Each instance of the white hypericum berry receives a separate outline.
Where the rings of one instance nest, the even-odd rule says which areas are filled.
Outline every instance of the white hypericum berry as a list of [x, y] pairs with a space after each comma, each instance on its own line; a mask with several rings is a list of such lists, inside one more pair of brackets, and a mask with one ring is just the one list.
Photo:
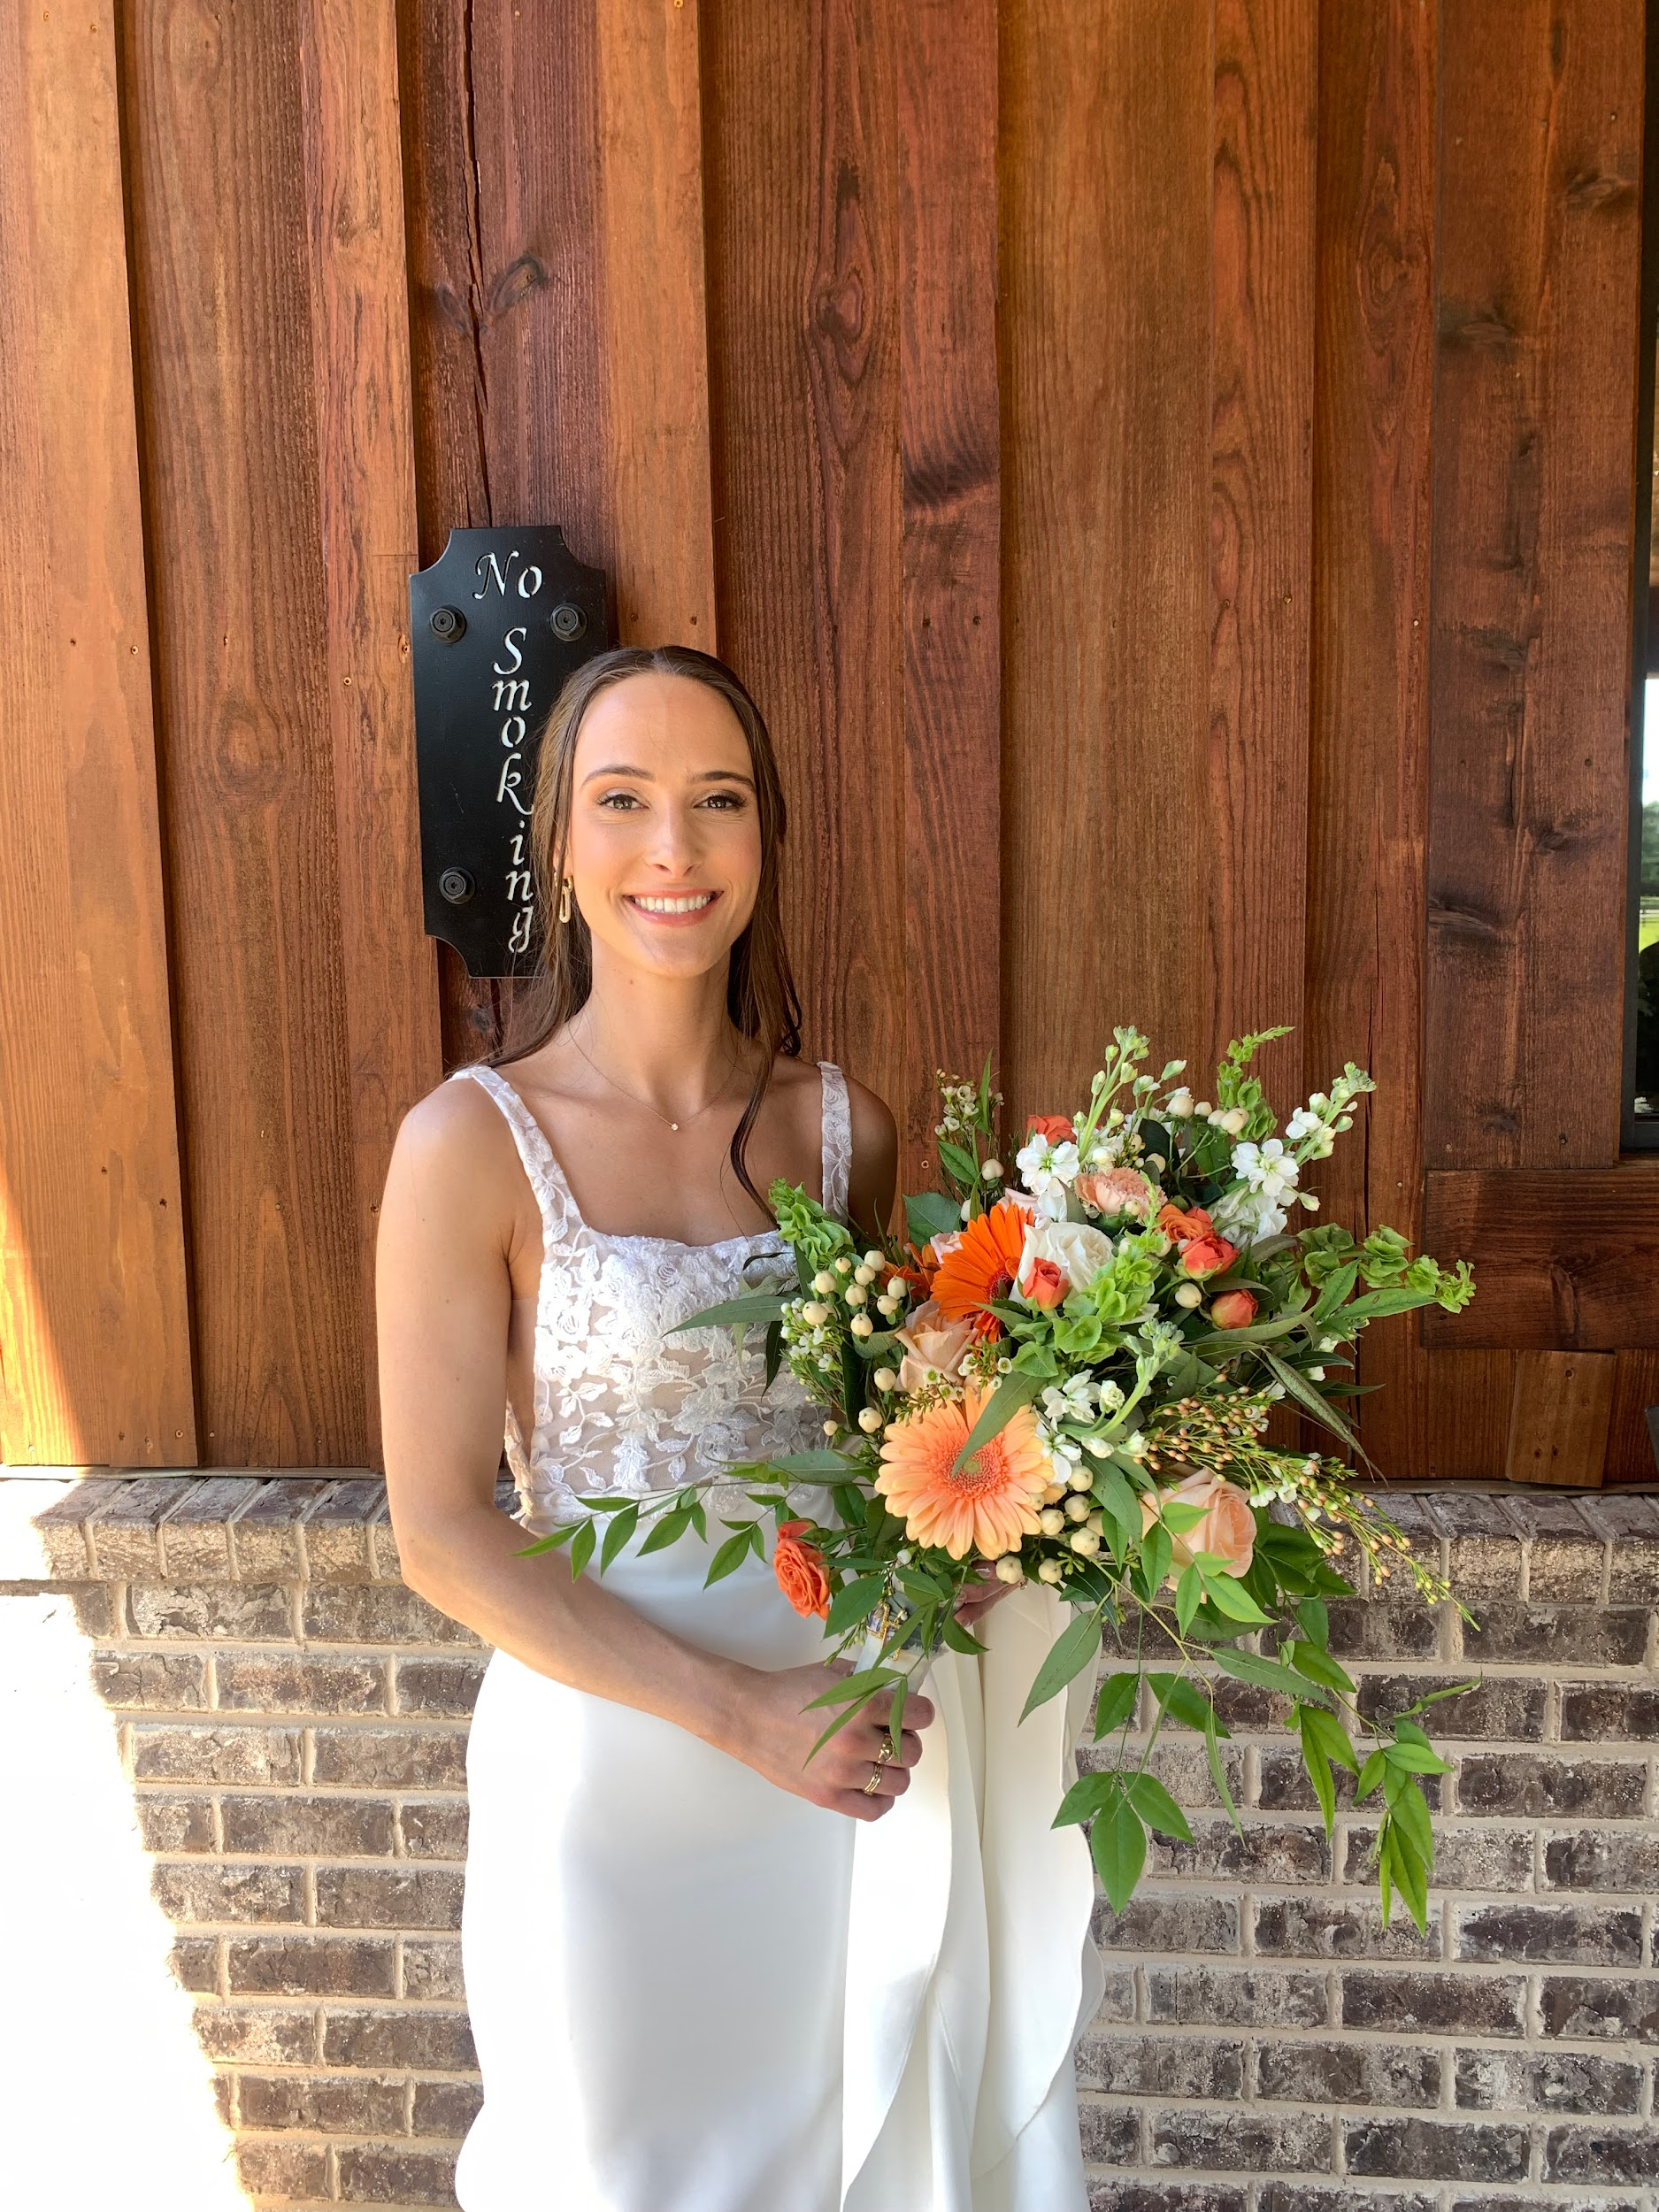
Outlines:
[[864, 1255], [864, 1265], [872, 1271], [879, 1271], [885, 1263], [884, 1256], [879, 1249], [872, 1248]]
[[1196, 1282], [1187, 1281], [1178, 1286], [1173, 1294], [1175, 1302], [1179, 1306], [1189, 1310], [1197, 1308], [1202, 1302], [1203, 1294], [1200, 1286]]
[[1185, 1119], [1192, 1117], [1194, 1110], [1194, 1102], [1190, 1089], [1183, 1086], [1170, 1094], [1166, 1103], [1166, 1111], [1171, 1118]]
[[826, 1438], [833, 1439], [841, 1434], [841, 1424], [831, 1417], [825, 1420], [822, 1425], [823, 1432]]
[[1010, 1553], [999, 1557], [995, 1562], [995, 1573], [997, 1579], [1004, 1584], [1016, 1585], [1022, 1583], [1025, 1578], [1018, 1555]]
[[883, 1417], [878, 1409], [872, 1407], [864, 1407], [858, 1415], [858, 1424], [861, 1430], [871, 1435], [877, 1433], [884, 1425]]
[[883, 1297], [877, 1300], [877, 1308], [885, 1318], [891, 1320], [895, 1317], [900, 1310], [899, 1301], [887, 1297]]
[[960, 1217], [964, 1224], [972, 1218], [972, 1202], [971, 1199], [965, 1199], [961, 1202], [959, 1211]]
[[870, 1337], [874, 1332], [874, 1325], [867, 1314], [856, 1313], [850, 1323], [851, 1334], [861, 1339]]
[[1059, 1507], [1048, 1507], [1039, 1515], [1040, 1527], [1043, 1534], [1052, 1536], [1062, 1533], [1065, 1526], [1065, 1517]]
[[806, 1302], [801, 1309], [801, 1318], [811, 1328], [822, 1327], [830, 1318], [830, 1309], [824, 1303], [814, 1301]]
[[868, 1291], [856, 1280], [845, 1288], [843, 1294], [848, 1306], [854, 1309], [862, 1308], [868, 1301]]
[[1240, 1136], [1248, 1125], [1248, 1116], [1245, 1110], [1236, 1107], [1226, 1111], [1221, 1118], [1221, 1125], [1229, 1135]]
[[811, 1288], [821, 1298], [832, 1295], [838, 1286], [835, 1276], [827, 1271], [820, 1271], [812, 1277]]
[[1076, 1523], [1080, 1523], [1087, 1519], [1090, 1509], [1087, 1496], [1074, 1492], [1065, 1500], [1064, 1510], [1067, 1519]]
[[852, 1271], [853, 1263], [850, 1258], [844, 1255], [836, 1258], [833, 1263], [834, 1271], [841, 1275], [847, 1275]]
[[1100, 1551], [1102, 1538], [1094, 1529], [1085, 1526], [1076, 1530], [1070, 1538], [1071, 1549], [1086, 1557], [1094, 1555]]
[[1091, 1471], [1079, 1465], [1071, 1466], [1067, 1478], [1068, 1485], [1073, 1492], [1087, 1492], [1092, 1486], [1094, 1478]]
[[1063, 1569], [1059, 1562], [1051, 1558], [1041, 1561], [1037, 1571], [1039, 1578], [1047, 1584], [1056, 1584], [1062, 1579]]
[[987, 1183], [1003, 1180], [1004, 1171], [1001, 1162], [992, 1156], [981, 1163], [979, 1172], [982, 1179]]
[[867, 1286], [875, 1280], [875, 1271], [867, 1264], [862, 1264], [854, 1271], [854, 1282], [860, 1286]]
[[1207, 1101], [1201, 1101], [1194, 1103], [1191, 1110], [1194, 1118], [1209, 1120], [1213, 1113], [1210, 1102]]
[[898, 1378], [895, 1370], [886, 1365], [873, 1370], [872, 1379], [877, 1388], [885, 1393], [889, 1393], [897, 1387]]

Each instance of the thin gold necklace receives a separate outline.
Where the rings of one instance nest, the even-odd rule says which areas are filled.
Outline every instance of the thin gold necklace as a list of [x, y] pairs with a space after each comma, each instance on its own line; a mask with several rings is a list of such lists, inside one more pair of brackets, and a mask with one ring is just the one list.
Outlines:
[[[681, 1123], [670, 1118], [650, 1102], [618, 1083], [595, 1063], [581, 1044], [572, 1027], [568, 1033], [572, 1041], [590, 1069], [619, 1094], [643, 1107], [676, 1133], [681, 1130]], [[723, 1101], [726, 1093], [724, 1083], [720, 1091], [702, 1108], [686, 1118], [687, 1124], [703, 1117]], [[734, 1055], [725, 1072], [727, 1079], [737, 1060]]]

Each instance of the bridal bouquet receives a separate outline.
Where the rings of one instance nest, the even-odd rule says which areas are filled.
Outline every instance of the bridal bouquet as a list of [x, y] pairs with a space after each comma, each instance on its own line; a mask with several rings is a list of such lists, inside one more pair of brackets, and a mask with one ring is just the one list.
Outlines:
[[[1217, 1675], [1279, 1694], [1330, 1832], [1338, 1765], [1354, 1773], [1359, 1800], [1381, 1791], [1376, 1861], [1385, 1922], [1396, 1893], [1422, 1928], [1433, 1844], [1422, 1778], [1448, 1770], [1418, 1720], [1431, 1696], [1380, 1726], [1358, 1712], [1355, 1682], [1330, 1652], [1326, 1599], [1353, 1591], [1333, 1560], [1357, 1551], [1379, 1581], [1402, 1569], [1428, 1603], [1450, 1595], [1337, 1458], [1272, 1446], [1263, 1436], [1276, 1404], [1301, 1411], [1359, 1452], [1342, 1405], [1356, 1396], [1350, 1348], [1369, 1322], [1434, 1302], [1455, 1311], [1474, 1291], [1466, 1264], [1448, 1272], [1384, 1226], [1358, 1242], [1340, 1225], [1317, 1224], [1303, 1171], [1330, 1154], [1371, 1079], [1354, 1064], [1279, 1126], [1249, 1064], [1279, 1029], [1234, 1041], [1217, 1074], [1214, 1102], [1194, 1098], [1179, 1060], [1146, 1074], [1147, 1039], [1121, 1027], [1080, 1113], [1033, 1118], [1009, 1166], [990, 1082], [942, 1082], [937, 1147], [944, 1188], [906, 1198], [906, 1238], [865, 1249], [799, 1188], [780, 1182], [770, 1195], [798, 1274], [793, 1289], [740, 1296], [678, 1325], [764, 1330], [769, 1380], [785, 1363], [826, 1410], [824, 1448], [734, 1469], [757, 1513], [733, 1521], [708, 1570], [710, 1584], [765, 1552], [762, 1519], [774, 1520], [773, 1566], [787, 1596], [857, 1663], [817, 1701], [834, 1714], [819, 1743], [887, 1691], [895, 1749], [909, 1673], [939, 1651], [983, 1648], [954, 1616], [965, 1586], [981, 1573], [1049, 1586], [1072, 1611], [1031, 1687], [1028, 1713], [1096, 1662], [1105, 1636], [1120, 1661], [1099, 1685], [1093, 1732], [1118, 1740], [1104, 1770], [1083, 1773], [1059, 1805], [1056, 1824], [1089, 1822], [1092, 1855], [1114, 1909], [1125, 1908], [1143, 1870], [1148, 1829], [1189, 1841], [1187, 1818], [1149, 1765], [1165, 1725], [1201, 1732], [1217, 1793], [1238, 1825], [1221, 1755]], [[608, 1515], [602, 1569], [649, 1514], [648, 1549], [707, 1529], [700, 1485], [644, 1502], [588, 1501]], [[594, 1555], [594, 1521], [560, 1528], [537, 1548], [569, 1543], [573, 1571]], [[825, 1503], [803, 1517], [795, 1502], [803, 1484], [820, 1486]], [[1144, 1706], [1148, 1735], [1136, 1752], [1128, 1736]]]

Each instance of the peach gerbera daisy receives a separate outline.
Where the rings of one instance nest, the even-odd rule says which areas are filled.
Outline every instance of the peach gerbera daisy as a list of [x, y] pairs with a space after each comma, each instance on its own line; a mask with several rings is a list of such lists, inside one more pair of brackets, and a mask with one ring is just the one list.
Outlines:
[[1006, 1299], [1015, 1284], [1028, 1225], [1026, 1210], [1006, 1198], [965, 1224], [956, 1244], [947, 1252], [933, 1278], [933, 1294], [949, 1321], [972, 1319], [980, 1335], [1000, 1333], [1000, 1323], [983, 1310], [987, 1301]]
[[941, 1546], [957, 1560], [975, 1552], [991, 1559], [1018, 1548], [1023, 1537], [1039, 1533], [1038, 1503], [1054, 1472], [1030, 1407], [1021, 1407], [1000, 1432], [980, 1448], [959, 1471], [952, 1472], [955, 1461], [989, 1395], [970, 1386], [964, 1399], [934, 1406], [890, 1425], [880, 1447], [883, 1466], [873, 1485], [917, 1543]]

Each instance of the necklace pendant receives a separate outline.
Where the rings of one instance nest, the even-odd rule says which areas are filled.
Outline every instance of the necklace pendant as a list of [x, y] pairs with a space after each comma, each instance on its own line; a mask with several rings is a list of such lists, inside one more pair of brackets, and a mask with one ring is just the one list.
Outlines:
[[672, 1131], [678, 1132], [680, 1125], [677, 1122], [671, 1122], [670, 1126]]

